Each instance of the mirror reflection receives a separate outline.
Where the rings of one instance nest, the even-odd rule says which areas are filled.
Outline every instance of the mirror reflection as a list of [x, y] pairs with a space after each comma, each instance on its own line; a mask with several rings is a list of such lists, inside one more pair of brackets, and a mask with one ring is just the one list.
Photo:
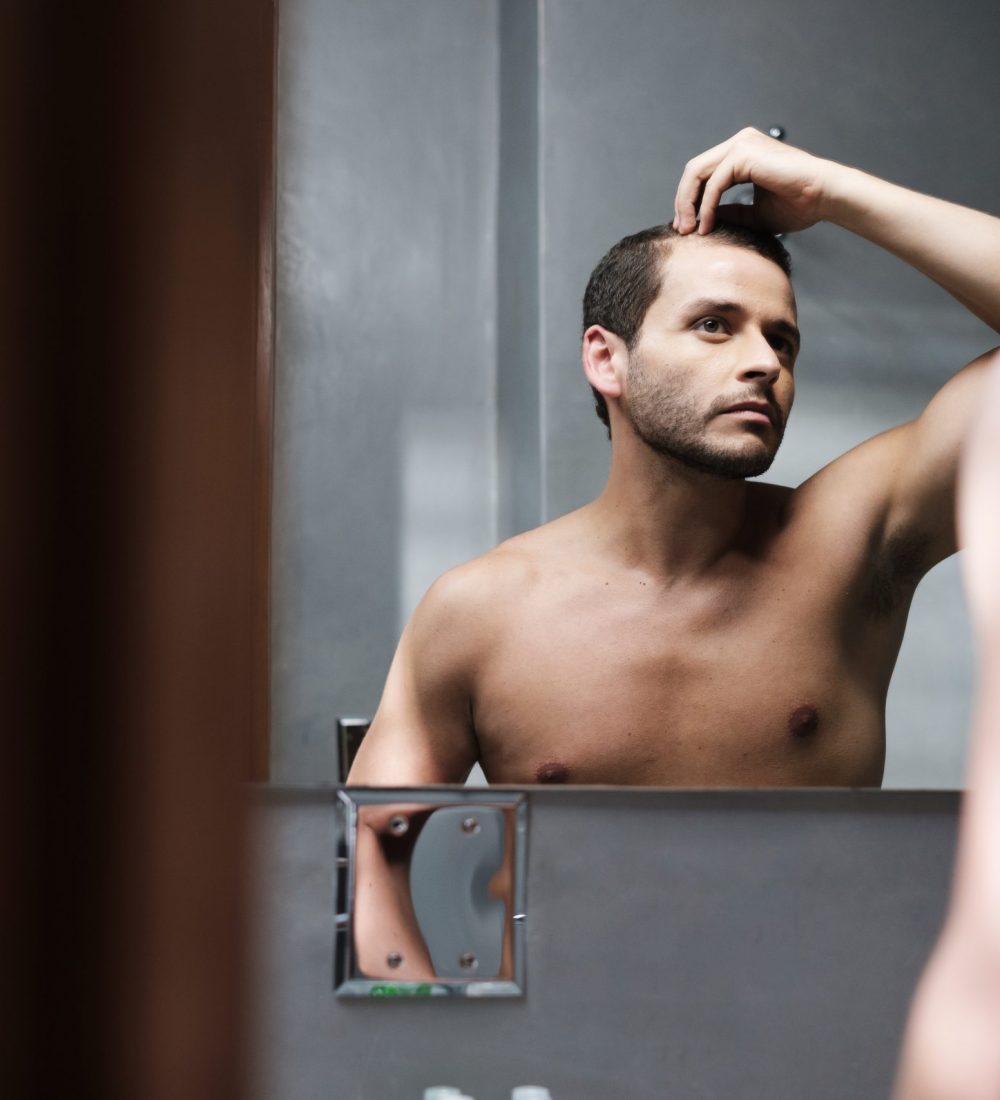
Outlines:
[[[996, 170], [971, 121], [877, 56], [878, 42], [848, 42], [840, 15], [817, 13], [816, 48], [783, 60], [788, 87], [844, 78], [831, 59], [850, 58], [852, 86], [873, 103], [920, 99], [921, 111], [885, 126], [860, 116], [850, 129], [761, 89], [772, 44], [763, 25], [687, 57], [676, 10], [626, 3], [610, 22], [604, 4], [552, 5], [539, 24], [477, 5], [425, 4], [412, 34], [377, 34], [378, 21], [298, 0], [283, 5], [279, 102], [279, 326], [277, 372], [274, 779], [289, 782], [337, 778], [333, 731], [338, 715], [374, 718], [350, 779], [365, 784], [461, 782], [477, 765], [489, 782], [683, 785], [959, 786], [963, 772], [970, 678], [969, 641], [952, 553], [955, 457], [998, 323], [983, 251], [996, 223], [985, 215]], [[619, 81], [595, 81], [572, 60], [596, 45], [630, 61]], [[677, 99], [674, 80], [716, 110], [663, 112]], [[990, 104], [992, 80], [972, 59], [968, 95]], [[934, 52], [935, 30], [918, 24], [900, 49]], [[413, 16], [403, 4], [373, 5], [397, 29]], [[716, 89], [741, 87], [739, 119]], [[946, 132], [953, 157], [936, 157], [933, 143]], [[720, 213], [729, 186], [746, 205]], [[614, 155], [593, 157], [614, 134]]]
[[523, 919], [523, 802], [518, 796], [502, 795], [489, 801], [456, 793], [418, 795], [407, 801], [370, 792], [353, 791], [341, 794], [342, 829], [346, 844], [338, 896], [339, 930], [337, 986], [343, 994], [380, 995], [454, 993], [465, 995], [510, 995], [520, 991], [520, 923]]

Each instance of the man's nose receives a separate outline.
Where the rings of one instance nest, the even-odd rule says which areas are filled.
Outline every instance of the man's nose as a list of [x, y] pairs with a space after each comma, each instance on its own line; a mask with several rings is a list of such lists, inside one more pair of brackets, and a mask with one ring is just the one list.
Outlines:
[[759, 334], [750, 341], [741, 364], [738, 377], [742, 381], [750, 381], [763, 382], [768, 385], [773, 384], [780, 375], [782, 364], [777, 352], [763, 334]]

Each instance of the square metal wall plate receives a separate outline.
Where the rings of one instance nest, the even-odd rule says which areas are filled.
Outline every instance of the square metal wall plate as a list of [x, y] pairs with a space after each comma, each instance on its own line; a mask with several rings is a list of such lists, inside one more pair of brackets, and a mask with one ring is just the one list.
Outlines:
[[527, 839], [527, 804], [524, 794], [468, 788], [432, 789], [345, 788], [337, 791], [337, 863], [334, 986], [339, 997], [515, 997], [524, 994], [525, 870]]

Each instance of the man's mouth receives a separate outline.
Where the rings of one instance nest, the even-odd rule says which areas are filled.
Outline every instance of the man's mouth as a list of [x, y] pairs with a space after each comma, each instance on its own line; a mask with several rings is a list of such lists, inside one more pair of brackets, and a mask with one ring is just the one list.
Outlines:
[[765, 423], [774, 426], [776, 422], [776, 413], [768, 403], [763, 401], [745, 401], [733, 405], [723, 410], [723, 415], [732, 415], [749, 423]]

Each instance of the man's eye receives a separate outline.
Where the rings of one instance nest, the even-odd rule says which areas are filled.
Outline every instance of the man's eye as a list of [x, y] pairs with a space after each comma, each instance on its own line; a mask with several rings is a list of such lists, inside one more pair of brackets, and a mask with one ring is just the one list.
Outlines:
[[708, 334], [719, 334], [725, 331], [722, 321], [717, 318], [710, 318], [705, 318], [698, 322], [698, 327]]

